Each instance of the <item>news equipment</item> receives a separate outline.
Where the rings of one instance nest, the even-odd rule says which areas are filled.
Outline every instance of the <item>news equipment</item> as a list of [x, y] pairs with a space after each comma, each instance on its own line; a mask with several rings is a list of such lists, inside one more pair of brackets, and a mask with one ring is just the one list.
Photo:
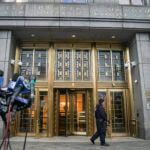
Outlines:
[[[31, 106], [34, 99], [34, 90], [35, 90], [34, 86], [36, 79], [36, 77], [34, 76], [30, 76], [29, 81], [30, 79], [30, 82], [23, 77], [16, 73], [17, 74], [14, 74], [12, 79], [9, 83], [7, 87], [2, 87], [3, 81], [3, 71], [0, 70], [0, 115], [1, 117], [4, 122], [6, 131], [8, 136], [9, 129], [10, 113], [12, 117], [13, 117], [17, 111], [23, 110]], [[28, 99], [24, 98], [20, 96], [19, 95], [20, 93], [23, 97], [24, 94], [28, 95]], [[1, 148], [4, 142], [3, 141], [0, 147]], [[4, 135], [4, 140], [6, 137], [6, 135]], [[9, 145], [5, 146], [3, 147], [9, 147], [7, 146]]]

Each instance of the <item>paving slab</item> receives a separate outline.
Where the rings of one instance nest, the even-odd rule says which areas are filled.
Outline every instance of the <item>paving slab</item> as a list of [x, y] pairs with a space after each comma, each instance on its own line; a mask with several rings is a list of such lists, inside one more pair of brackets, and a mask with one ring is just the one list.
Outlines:
[[[104, 147], [100, 146], [99, 141], [99, 139], [97, 139], [94, 145], [89, 141], [90, 137], [84, 136], [70, 136], [66, 137], [57, 137], [47, 138], [29, 137], [27, 138], [26, 149], [27, 150], [150, 150], [150, 140], [145, 140], [136, 138], [128, 137], [123, 137], [107, 138], [106, 141], [111, 145], [108, 147]], [[9, 139], [11, 144], [12, 150], [21, 150], [23, 149], [24, 137], [14, 137]]]

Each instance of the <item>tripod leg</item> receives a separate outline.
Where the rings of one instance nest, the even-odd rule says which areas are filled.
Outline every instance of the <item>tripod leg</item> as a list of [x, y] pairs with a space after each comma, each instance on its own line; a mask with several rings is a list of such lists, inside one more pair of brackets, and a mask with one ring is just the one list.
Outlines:
[[23, 150], [25, 150], [26, 143], [27, 135], [28, 131], [26, 127], [26, 133], [25, 137]]
[[10, 150], [11, 150], [10, 137], [10, 130], [9, 128], [8, 135], [8, 143], [7, 147], [8, 149], [8, 145]]
[[1, 150], [2, 147], [4, 143], [4, 138], [3, 136], [3, 140], [0, 146], [0, 150]]

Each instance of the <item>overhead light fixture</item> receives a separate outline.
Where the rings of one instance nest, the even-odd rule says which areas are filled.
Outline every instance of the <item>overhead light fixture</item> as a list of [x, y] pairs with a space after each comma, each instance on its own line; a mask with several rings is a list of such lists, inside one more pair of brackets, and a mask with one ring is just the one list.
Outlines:
[[115, 35], [111, 35], [113, 36], [110, 38], [115, 39], [116, 38]]
[[31, 34], [31, 37], [35, 37], [35, 34]]
[[77, 36], [74, 34], [73, 33], [72, 38], [75, 38]]

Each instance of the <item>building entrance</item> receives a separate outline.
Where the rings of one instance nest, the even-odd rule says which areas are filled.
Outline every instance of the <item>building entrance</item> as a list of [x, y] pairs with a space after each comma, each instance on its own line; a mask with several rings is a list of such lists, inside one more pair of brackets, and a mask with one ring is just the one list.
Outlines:
[[62, 91], [60, 89], [59, 98], [59, 116], [58, 121], [59, 119], [58, 128], [58, 134], [61, 135], [86, 135], [86, 93], [82, 91]]
[[[104, 106], [106, 110], [108, 119], [107, 134], [109, 137], [114, 136], [124, 136], [128, 135], [129, 116], [128, 116], [130, 111], [128, 107], [127, 109], [128, 102], [127, 98], [128, 99], [125, 94], [125, 90], [108, 90], [104, 91], [104, 90], [101, 91], [102, 90], [98, 91], [98, 97], [104, 98]], [[126, 97], [126, 99], [124, 98]]]

